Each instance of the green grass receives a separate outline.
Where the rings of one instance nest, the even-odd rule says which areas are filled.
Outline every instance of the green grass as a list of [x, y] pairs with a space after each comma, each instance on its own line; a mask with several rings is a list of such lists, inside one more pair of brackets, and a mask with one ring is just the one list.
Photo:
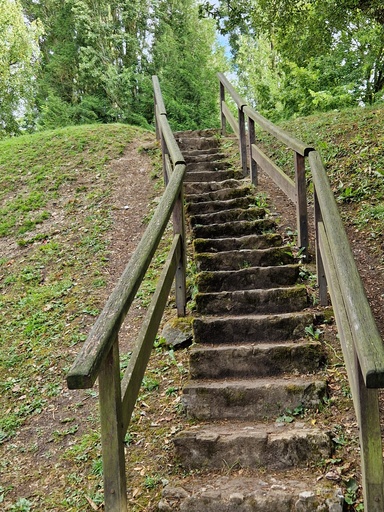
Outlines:
[[[88, 318], [98, 315], [97, 291], [100, 286], [100, 276], [108, 257], [107, 233], [111, 220], [111, 209], [104, 204], [111, 190], [106, 165], [108, 161], [121, 155], [128, 142], [141, 133], [138, 129], [122, 125], [86, 126], [68, 128], [0, 141], [0, 180], [1, 186], [0, 231], [0, 243], [12, 248], [9, 257], [3, 256], [0, 263], [1, 317], [0, 367], [0, 387], [3, 397], [0, 416], [0, 439], [4, 440], [13, 435], [24, 420], [43, 406], [48, 389], [67, 364], [65, 355], [58, 362], [57, 369], [52, 373], [52, 353], [58, 345], [69, 347], [83, 339]], [[32, 394], [30, 384], [41, 378], [44, 385], [34, 386]]]

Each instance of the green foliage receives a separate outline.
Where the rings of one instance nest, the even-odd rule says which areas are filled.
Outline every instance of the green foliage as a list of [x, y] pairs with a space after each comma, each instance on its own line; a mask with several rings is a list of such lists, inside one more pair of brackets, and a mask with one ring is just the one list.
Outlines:
[[38, 39], [42, 33], [41, 23], [36, 22], [28, 24], [24, 19], [20, 2], [16, 0], [0, 0], [0, 7], [0, 137], [7, 135], [19, 134], [21, 128], [29, 128], [30, 117], [34, 107], [35, 83], [34, 78], [39, 66], [39, 56]]
[[202, 9], [217, 19], [222, 31], [236, 36], [233, 48], [235, 56], [234, 65], [243, 94], [262, 113], [273, 120], [284, 119], [363, 104], [371, 104], [384, 96], [384, 35], [383, 10], [375, 1], [365, 2], [343, 1], [335, 4], [332, 0], [308, 2], [281, 0], [274, 2], [255, 0], [247, 3], [240, 2], [235, 9], [225, 8], [228, 4], [221, 1], [217, 7], [206, 3]]
[[20, 0], [28, 19], [33, 23], [40, 22], [44, 25], [45, 35], [40, 39], [41, 71], [35, 79], [37, 91], [35, 121], [40, 129], [49, 129], [76, 124], [92, 123], [123, 122], [149, 128], [153, 121], [153, 98], [151, 74], [159, 74], [162, 80], [167, 108], [175, 126], [183, 128], [210, 127], [218, 124], [217, 87], [215, 71], [224, 68], [224, 58], [221, 52], [213, 48], [215, 40], [215, 31], [211, 21], [199, 20], [195, 0], [179, 0], [172, 2], [161, 0], [153, 2], [135, 0], [128, 2], [121, 0], [106, 1], [79, 0], [35, 2], [31, 0]]
[[217, 71], [222, 71], [225, 66], [225, 61], [222, 51], [215, 46], [215, 32], [213, 23], [209, 20], [199, 19], [197, 7], [193, 1], [187, 0], [177, 0], [171, 3], [162, 0], [157, 2], [156, 14], [158, 21], [154, 31], [153, 62], [154, 73], [158, 75], [161, 83], [165, 103], [170, 122], [175, 130], [215, 127], [219, 124], [218, 105], [218, 92], [216, 75]]

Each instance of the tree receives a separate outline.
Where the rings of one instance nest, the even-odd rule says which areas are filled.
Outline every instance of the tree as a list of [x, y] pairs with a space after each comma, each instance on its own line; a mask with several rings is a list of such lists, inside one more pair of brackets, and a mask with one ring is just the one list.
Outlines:
[[[222, 31], [228, 27], [238, 33], [235, 61], [240, 83], [250, 94], [254, 94], [259, 109], [286, 117], [355, 104], [370, 103], [383, 96], [384, 80], [384, 31], [382, 2], [350, 0], [316, 0], [312, 1], [294, 0], [255, 0], [246, 3], [237, 4], [235, 11], [231, 7], [234, 2], [219, 2], [218, 8], [204, 3], [204, 10], [214, 17], [221, 17], [225, 5], [226, 22], [221, 24]], [[263, 49], [263, 59], [252, 65], [246, 54], [252, 48], [257, 59]], [[244, 10], [246, 23], [236, 24], [239, 17], [239, 5]], [[263, 65], [268, 54], [269, 68], [273, 70], [272, 74]], [[274, 92], [266, 98], [267, 90]]]
[[24, 19], [22, 9], [18, 0], [0, 0], [0, 132], [0, 136], [6, 134], [12, 135], [19, 133], [21, 128], [29, 128], [29, 119], [34, 108], [35, 84], [35, 78], [39, 64], [39, 58], [38, 39], [42, 32], [40, 23], [27, 23]]
[[223, 70], [225, 63], [224, 53], [216, 44], [216, 35], [214, 25], [210, 20], [199, 19], [198, 7], [193, 0], [174, 0], [170, 1], [160, 0], [156, 4], [155, 11], [152, 56], [153, 72], [159, 76], [166, 106], [170, 121], [175, 129], [191, 129], [217, 126], [219, 121], [218, 108], [218, 90], [216, 73]]

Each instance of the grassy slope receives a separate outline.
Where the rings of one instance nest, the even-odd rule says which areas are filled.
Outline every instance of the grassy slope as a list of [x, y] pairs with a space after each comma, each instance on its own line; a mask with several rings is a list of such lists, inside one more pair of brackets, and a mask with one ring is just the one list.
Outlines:
[[[101, 204], [109, 195], [108, 177], [105, 164], [112, 158], [122, 154], [125, 146], [136, 135], [137, 130], [126, 126], [113, 125], [69, 128], [4, 141], [0, 143], [0, 181], [1, 185], [0, 234], [4, 252], [0, 260], [1, 314], [0, 375], [2, 396], [0, 422], [0, 441], [10, 437], [28, 415], [42, 408], [47, 397], [56, 394], [56, 375], [67, 361], [60, 361], [53, 372], [51, 354], [55, 343], [67, 347], [84, 338], [82, 316], [86, 315], [95, 316], [98, 310], [94, 303], [97, 299], [97, 289], [104, 285], [100, 274], [106, 260], [107, 240], [103, 235], [107, 232], [110, 221], [110, 211]], [[14, 407], [15, 392], [19, 399], [18, 406]], [[36, 382], [43, 378], [43, 385]], [[94, 294], [84, 292], [94, 290]]]

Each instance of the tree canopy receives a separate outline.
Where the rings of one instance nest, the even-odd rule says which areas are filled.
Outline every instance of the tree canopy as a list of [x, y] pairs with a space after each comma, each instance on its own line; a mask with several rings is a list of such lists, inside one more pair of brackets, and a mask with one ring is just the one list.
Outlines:
[[41, 24], [37, 21], [28, 24], [23, 16], [21, 5], [18, 0], [0, 0], [0, 125], [0, 134], [5, 133], [16, 134], [19, 130], [19, 124], [27, 125], [33, 109], [33, 100], [35, 92], [35, 76], [37, 72], [39, 54], [38, 39], [42, 32]]
[[[17, 133], [24, 125], [17, 117], [18, 103], [22, 103], [22, 114], [39, 128], [51, 128], [73, 124], [99, 122], [126, 122], [148, 127], [153, 121], [153, 104], [151, 74], [161, 76], [167, 105], [175, 116], [175, 125], [181, 128], [218, 124], [217, 82], [214, 74], [223, 68], [224, 57], [215, 47], [215, 26], [214, 21], [200, 18], [195, 0], [154, 1], [142, 0], [0, 0], [0, 28], [8, 27], [0, 33], [1, 69], [2, 129], [8, 133]], [[14, 60], [11, 64], [6, 59]]]
[[372, 103], [383, 97], [384, 81], [384, 6], [381, 0], [293, 0], [257, 0], [233, 2], [222, 0], [214, 4], [205, 1], [200, 7], [200, 14], [214, 18], [220, 31], [229, 35], [235, 57], [235, 66], [243, 92], [254, 101], [260, 111], [275, 118], [306, 114], [354, 105]]

